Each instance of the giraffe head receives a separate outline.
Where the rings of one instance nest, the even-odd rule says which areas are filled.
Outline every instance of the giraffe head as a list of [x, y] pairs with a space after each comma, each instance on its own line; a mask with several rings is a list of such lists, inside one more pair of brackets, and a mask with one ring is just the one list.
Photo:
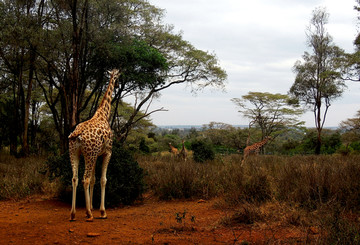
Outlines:
[[107, 72], [110, 74], [110, 79], [113, 80], [111, 79], [115, 80], [114, 87], [117, 88], [119, 87], [118, 78], [120, 75], [121, 74], [119, 70], [118, 69], [114, 69], [110, 71]]
[[272, 140], [273, 139], [272, 136], [268, 135], [270, 136], [265, 136], [264, 140], [265, 139], [268, 140]]

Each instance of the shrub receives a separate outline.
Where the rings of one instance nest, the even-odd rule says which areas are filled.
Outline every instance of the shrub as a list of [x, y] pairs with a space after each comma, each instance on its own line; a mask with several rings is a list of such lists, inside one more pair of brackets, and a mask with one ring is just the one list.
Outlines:
[[238, 164], [230, 165], [225, 168], [222, 174], [223, 178], [222, 185], [223, 185], [224, 197], [228, 205], [233, 206], [247, 202], [250, 203], [261, 203], [266, 201], [270, 199], [272, 194], [270, 186], [269, 178], [266, 172], [262, 171], [253, 160], [258, 159], [257, 157], [251, 159], [246, 166], [242, 167]]
[[211, 144], [201, 140], [196, 140], [191, 144], [191, 148], [193, 152], [193, 157], [196, 162], [204, 162], [208, 160], [214, 160], [215, 156], [215, 152]]
[[142, 156], [140, 161], [142, 167], [147, 171], [146, 181], [148, 188], [157, 196], [161, 199], [166, 200], [177, 198], [202, 198], [207, 199], [216, 196], [218, 193], [219, 183], [217, 183], [218, 179], [217, 175], [221, 167], [214, 164], [204, 163], [206, 164], [198, 164], [190, 159], [186, 161], [182, 161], [178, 159], [173, 159], [169, 156], [163, 157], [159, 159], [159, 157]]
[[[134, 159], [130, 153], [119, 144], [115, 143], [112, 150], [112, 155], [107, 172], [106, 199], [106, 206], [116, 206], [120, 204], [131, 204], [144, 193], [144, 187], [143, 178], [144, 174], [143, 170]], [[72, 198], [72, 186], [71, 182], [72, 178], [72, 170], [69, 157], [69, 153], [62, 154], [64, 155], [49, 158], [47, 162], [50, 174], [50, 178], [60, 178], [62, 185], [59, 194], [60, 199], [70, 203]], [[102, 162], [102, 158], [100, 156], [96, 165], [96, 184], [95, 182], [93, 201], [94, 206], [100, 204], [100, 182]], [[83, 186], [81, 182], [84, 171], [84, 161], [82, 157], [79, 166], [79, 183], [77, 193], [77, 203], [84, 206], [84, 197]]]

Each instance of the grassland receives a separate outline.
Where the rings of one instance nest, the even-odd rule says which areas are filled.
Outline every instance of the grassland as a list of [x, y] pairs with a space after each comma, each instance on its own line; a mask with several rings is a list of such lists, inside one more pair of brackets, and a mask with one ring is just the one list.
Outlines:
[[[360, 215], [360, 156], [356, 155], [349, 156], [331, 155], [311, 156], [251, 156], [245, 164], [241, 166], [241, 155], [236, 154], [223, 156], [217, 156], [215, 160], [202, 163], [197, 163], [190, 159], [182, 161], [166, 154], [155, 156], [138, 156], [137, 160], [146, 173], [145, 178], [146, 189], [148, 193], [162, 200], [183, 199], [190, 199], [217, 200], [215, 206], [221, 210], [225, 210], [228, 214], [219, 222], [224, 226], [232, 226], [240, 224], [251, 225], [258, 223], [278, 222], [284, 225], [303, 227], [305, 229], [311, 228], [321, 234], [319, 242], [326, 244], [356, 244], [360, 243], [360, 228], [358, 223]], [[30, 195], [38, 194], [55, 196], [58, 183], [47, 180], [46, 159], [35, 157], [23, 159], [18, 159], [2, 154], [0, 158], [0, 199], [20, 199]]]

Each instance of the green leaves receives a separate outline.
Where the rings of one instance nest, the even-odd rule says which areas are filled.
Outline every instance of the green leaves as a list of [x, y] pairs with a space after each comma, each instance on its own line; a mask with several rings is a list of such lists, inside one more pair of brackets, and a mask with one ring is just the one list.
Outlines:
[[240, 108], [239, 112], [240, 112], [252, 122], [261, 128], [263, 137], [272, 134], [278, 134], [283, 130], [289, 127], [295, 127], [300, 125], [303, 123], [298, 121], [297, 117], [303, 113], [303, 110], [299, 108], [298, 101], [289, 97], [288, 95], [280, 94], [274, 94], [266, 92], [250, 92], [246, 95], [242, 96], [242, 98], [233, 98], [231, 101]]

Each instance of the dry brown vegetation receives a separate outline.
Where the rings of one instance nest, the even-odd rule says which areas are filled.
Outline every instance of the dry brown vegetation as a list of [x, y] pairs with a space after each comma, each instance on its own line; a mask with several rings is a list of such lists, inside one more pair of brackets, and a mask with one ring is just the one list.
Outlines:
[[[202, 163], [196, 163], [190, 159], [185, 162], [165, 154], [157, 156], [139, 156], [137, 160], [146, 173], [145, 180], [148, 196], [160, 205], [176, 200], [184, 203], [188, 202], [197, 203], [200, 199], [211, 204], [213, 212], [223, 214], [216, 218], [216, 229], [225, 229], [232, 234], [234, 241], [251, 241], [241, 236], [248, 231], [266, 231], [262, 237], [262, 241], [277, 242], [281, 241], [294, 242], [329, 244], [360, 244], [359, 210], [360, 204], [360, 156], [355, 155], [346, 157], [334, 155], [312, 156], [266, 156], [250, 157], [244, 166], [240, 165], [241, 155], [218, 156], [215, 160]], [[38, 194], [50, 196], [56, 193], [56, 182], [50, 182], [46, 177], [45, 159], [34, 158], [18, 159], [6, 156], [0, 156], [0, 169], [2, 177], [0, 183], [0, 193], [2, 199], [21, 199], [29, 195]], [[205, 214], [188, 213], [182, 220], [181, 216], [185, 210], [177, 210], [178, 218], [172, 213], [174, 221], [179, 220], [180, 228], [192, 229], [192, 216], [197, 219], [206, 217], [198, 217]], [[167, 230], [173, 232], [174, 225], [167, 227], [159, 228], [159, 232]], [[191, 230], [175, 231], [182, 232], [197, 233]]]

